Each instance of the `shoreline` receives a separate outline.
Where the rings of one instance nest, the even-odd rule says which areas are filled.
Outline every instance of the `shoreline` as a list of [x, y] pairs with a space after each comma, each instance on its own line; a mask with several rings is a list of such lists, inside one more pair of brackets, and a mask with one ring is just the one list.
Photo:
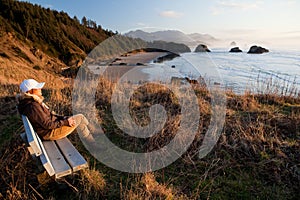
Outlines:
[[[265, 91], [268, 86], [272, 86], [271, 90], [275, 91], [280, 89], [281, 85], [290, 85], [292, 89], [282, 92], [291, 93], [293, 88], [297, 90], [297, 94], [299, 94], [299, 73], [296, 68], [294, 76], [290, 74], [291, 69], [294, 65], [287, 66], [285, 63], [289, 62], [293, 62], [296, 58], [294, 54], [281, 55], [281, 57], [273, 56], [274, 52], [260, 56], [254, 55], [248, 56], [244, 56], [240, 54], [230, 54], [226, 52], [222, 52], [218, 53], [210, 53], [210, 59], [214, 60], [215, 66], [223, 66], [216, 68], [222, 76], [223, 84], [225, 90], [230, 90], [237, 94], [242, 94], [247, 91], [251, 91], [255, 93], [260, 93]], [[128, 53], [124, 56], [119, 56], [106, 68], [105, 77], [114, 82], [118, 81], [122, 76], [126, 74], [127, 78], [122, 80], [122, 81], [126, 80], [136, 82], [139, 80], [153, 81], [157, 78], [159, 79], [165, 75], [163, 66], [159, 66], [160, 64], [154, 61], [161, 57], [165, 56], [169, 53], [163, 52], [150, 52], [141, 51], [137, 52], [132, 52]], [[175, 68], [181, 72], [186, 77], [190, 79], [196, 79], [188, 75], [192, 73], [183, 63], [177, 64], [178, 63], [172, 64], [172, 60], [170, 63], [170, 68]], [[277, 73], [273, 73], [271, 64], [275, 61], [279, 61], [281, 67], [277, 69]], [[157, 70], [151, 68], [151, 64], [155, 64], [159, 64]], [[262, 62], [264, 62], [264, 67], [260, 67]], [[230, 55], [224, 58], [223, 54]], [[199, 54], [199, 56], [207, 56], [204, 54]], [[227, 62], [230, 58], [232, 62]], [[265, 82], [269, 80], [274, 82]], [[185, 56], [183, 53], [181, 57]]]
[[[120, 80], [121, 77], [123, 80], [127, 78], [129, 82], [133, 80], [137, 82], [150, 79], [150, 75], [142, 70], [148, 68], [148, 64], [149, 64], [162, 57], [168, 56], [170, 54], [167, 52], [136, 52], [132, 53], [128, 53], [124, 55], [122, 55], [118, 57], [108, 66], [103, 74], [107, 79], [113, 81], [111, 82], [116, 82]], [[125, 75], [126, 77], [123, 76]]]
[[150, 63], [161, 57], [167, 56], [169, 54], [165, 52], [139, 52], [137, 53], [129, 53], [124, 56], [120, 56], [113, 61], [110, 65], [111, 66], [118, 66], [122, 65], [133, 66], [142, 66]]

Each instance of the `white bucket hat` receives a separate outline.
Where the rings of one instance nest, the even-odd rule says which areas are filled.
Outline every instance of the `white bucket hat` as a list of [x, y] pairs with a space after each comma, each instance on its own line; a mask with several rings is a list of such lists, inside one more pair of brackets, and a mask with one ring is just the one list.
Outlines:
[[40, 83], [33, 79], [27, 79], [23, 81], [20, 85], [20, 87], [21, 91], [25, 93], [26, 92], [32, 89], [39, 89], [43, 88], [43, 87], [45, 83], [46, 82], [42, 82]]

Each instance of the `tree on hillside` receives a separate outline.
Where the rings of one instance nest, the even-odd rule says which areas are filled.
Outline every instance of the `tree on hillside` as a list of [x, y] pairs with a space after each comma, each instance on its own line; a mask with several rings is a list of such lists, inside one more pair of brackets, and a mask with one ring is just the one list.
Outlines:
[[84, 16], [81, 21], [81, 24], [86, 27], [87, 27], [88, 23], [86, 17]]
[[95, 29], [97, 28], [97, 26], [96, 22], [92, 20], [88, 20], [88, 27]]
[[80, 23], [79, 19], [75, 16], [72, 18], [78, 23]]

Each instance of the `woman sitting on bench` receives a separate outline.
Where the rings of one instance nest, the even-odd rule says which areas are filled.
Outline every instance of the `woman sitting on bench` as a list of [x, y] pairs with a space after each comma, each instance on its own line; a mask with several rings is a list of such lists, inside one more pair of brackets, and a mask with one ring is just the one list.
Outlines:
[[94, 139], [89, 130], [87, 126], [89, 123], [83, 114], [79, 114], [72, 116], [60, 116], [53, 113], [49, 111], [49, 107], [43, 102], [44, 98], [42, 95], [42, 89], [45, 83], [44, 82], [40, 83], [33, 79], [26, 79], [20, 84], [20, 88], [21, 92], [17, 97], [18, 105], [18, 110], [21, 115], [25, 115], [29, 120], [37, 134], [44, 140], [57, 140], [65, 137], [70, 134], [77, 128], [82, 135], [86, 139], [90, 142], [94, 142]]

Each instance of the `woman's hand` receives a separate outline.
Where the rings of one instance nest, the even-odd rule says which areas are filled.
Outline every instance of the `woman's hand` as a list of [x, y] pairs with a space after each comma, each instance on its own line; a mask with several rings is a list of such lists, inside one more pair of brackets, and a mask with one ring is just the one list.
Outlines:
[[70, 117], [66, 120], [68, 120], [69, 126], [75, 126], [76, 124], [76, 122], [73, 117]]

